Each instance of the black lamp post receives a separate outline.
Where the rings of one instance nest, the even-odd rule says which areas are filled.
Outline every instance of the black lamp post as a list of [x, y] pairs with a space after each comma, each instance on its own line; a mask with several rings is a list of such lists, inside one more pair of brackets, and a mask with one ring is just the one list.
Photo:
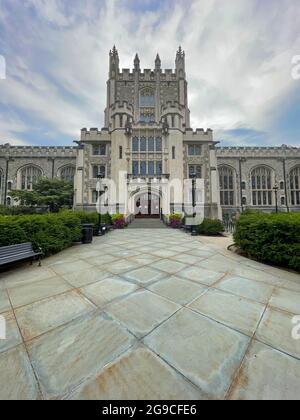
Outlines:
[[273, 189], [275, 193], [275, 201], [276, 209], [276, 213], [278, 213], [278, 192], [279, 188], [277, 184], [276, 183]]
[[104, 191], [102, 191], [102, 184], [101, 180], [105, 178], [102, 173], [98, 173], [97, 178], [98, 179], [97, 186], [98, 199], [99, 203], [98, 216], [98, 236], [103, 236], [105, 233], [105, 228], [103, 231], [102, 224], [101, 203], [101, 196]]
[[[196, 173], [192, 173], [190, 176], [192, 180], [192, 198], [193, 216], [194, 221], [196, 217], [195, 206], [196, 208]], [[191, 234], [193, 236], [197, 236], [197, 233], [195, 224], [192, 225]]]

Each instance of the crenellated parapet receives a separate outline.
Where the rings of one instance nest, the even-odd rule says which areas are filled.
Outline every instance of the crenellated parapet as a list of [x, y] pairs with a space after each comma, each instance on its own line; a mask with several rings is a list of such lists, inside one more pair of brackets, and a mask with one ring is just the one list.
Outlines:
[[212, 129], [208, 129], [205, 131], [204, 129], [200, 128], [199, 128], [195, 130], [191, 129], [187, 129], [184, 135], [184, 140], [185, 142], [194, 141], [198, 141], [213, 142], [213, 131]]
[[106, 142], [110, 142], [111, 141], [109, 131], [106, 129], [99, 130], [98, 128], [91, 128], [89, 131], [86, 127], [81, 130], [81, 142], [98, 141]]
[[217, 147], [216, 150], [217, 156], [221, 158], [222, 157], [251, 158], [255, 157], [260, 158], [277, 158], [290, 157], [288, 158], [300, 157], [300, 148], [286, 145], [282, 145], [281, 147]]
[[63, 158], [67, 157], [76, 158], [76, 148], [69, 146], [64, 147], [56, 146], [13, 146], [9, 144], [0, 145], [0, 157], [4, 157], [15, 158], [40, 157], [55, 158], [59, 157]]
[[[177, 70], [171, 69], [160, 70], [148, 69], [144, 69], [143, 72], [139, 72], [139, 80], [142, 82], [147, 82], [156, 81], [159, 73], [160, 80], [163, 81], [177, 81], [178, 79], [178, 75], [176, 71]], [[127, 82], [130, 81], [134, 81], [135, 75], [134, 71], [132, 71], [129, 69], [122, 69], [122, 72], [118, 73], [117, 77], [117, 81], [123, 81]]]

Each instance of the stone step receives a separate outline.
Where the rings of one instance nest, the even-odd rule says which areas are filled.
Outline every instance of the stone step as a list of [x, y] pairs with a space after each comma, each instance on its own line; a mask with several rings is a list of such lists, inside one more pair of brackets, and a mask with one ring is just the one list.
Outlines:
[[146, 228], [153, 229], [159, 229], [166, 228], [166, 226], [161, 220], [156, 218], [154, 219], [148, 218], [144, 218], [146, 219], [140, 218], [142, 219], [135, 219], [129, 226], [129, 228], [134, 229], [140, 228], [143, 229], [148, 229]]

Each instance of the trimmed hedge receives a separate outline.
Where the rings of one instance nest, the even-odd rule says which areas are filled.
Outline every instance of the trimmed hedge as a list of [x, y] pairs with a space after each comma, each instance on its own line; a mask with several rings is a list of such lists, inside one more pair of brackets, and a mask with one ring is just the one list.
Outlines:
[[57, 253], [77, 242], [81, 240], [81, 220], [76, 214], [70, 211], [57, 214], [37, 215], [11, 216], [0, 216], [0, 246], [7, 246], [27, 242], [32, 242], [34, 250], [38, 250], [41, 247], [45, 256]]
[[0, 215], [12, 215], [10, 216], [17, 215], [26, 215], [39, 214], [43, 214], [48, 213], [48, 208], [27, 207], [23, 206], [8, 206], [0, 205]]
[[[82, 224], [89, 223], [94, 225], [94, 233], [95, 235], [98, 231], [98, 224], [99, 216], [97, 212], [92, 212], [76, 211], [75, 213], [80, 219]], [[102, 224], [105, 224], [111, 226], [112, 224], [112, 218], [108, 213], [106, 214], [101, 216], [101, 220]]]
[[300, 213], [283, 213], [275, 214], [253, 213], [242, 214], [237, 222], [236, 231], [234, 235], [235, 243], [251, 257], [263, 262], [274, 264], [300, 271]]
[[224, 232], [224, 227], [221, 221], [220, 220], [208, 219], [204, 219], [201, 225], [197, 226], [197, 233], [202, 235], [211, 236], [216, 236]]
[[[59, 252], [73, 245], [73, 243], [81, 241], [82, 235], [81, 224], [89, 223], [94, 225], [94, 233], [98, 232], [98, 215], [96, 212], [92, 213], [88, 213], [77, 211], [66, 210], [59, 213], [50, 213], [42, 215], [32, 214], [26, 215], [0, 216], [0, 246], [6, 246], [28, 242], [32, 242], [34, 251], [41, 247], [45, 256], [48, 256]], [[108, 214], [102, 216], [101, 220], [103, 224], [112, 225], [112, 217]]]

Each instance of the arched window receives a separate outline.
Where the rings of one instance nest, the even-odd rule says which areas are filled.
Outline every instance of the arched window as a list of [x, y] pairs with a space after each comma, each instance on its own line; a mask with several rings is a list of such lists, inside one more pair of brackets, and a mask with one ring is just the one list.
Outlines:
[[300, 204], [300, 166], [299, 166], [295, 168], [290, 172], [290, 186], [291, 204], [293, 206], [299, 206]]
[[0, 167], [0, 205], [2, 202], [2, 196], [4, 181], [4, 177], [2, 169]]
[[252, 200], [252, 206], [271, 206], [273, 203], [273, 188], [272, 173], [271, 169], [263, 166], [254, 169], [251, 173]]
[[155, 120], [155, 91], [150, 88], [144, 88], [140, 93], [140, 119], [141, 121], [147, 123], [156, 121]]
[[220, 200], [221, 206], [234, 206], [235, 199], [234, 176], [234, 170], [231, 168], [227, 166], [222, 166], [218, 169], [219, 173], [220, 193]]
[[72, 183], [74, 182], [75, 172], [75, 167], [73, 166], [67, 166], [63, 168], [62, 168], [60, 172], [60, 179], [66, 182], [70, 182]]
[[153, 90], [149, 88], [145, 88], [147, 89], [143, 89], [140, 93], [140, 107], [142, 108], [146, 108], [151, 107], [149, 108], [155, 107], [155, 95]]
[[36, 184], [39, 178], [43, 176], [42, 170], [39, 168], [35, 166], [27, 166], [22, 169], [20, 174], [21, 176], [21, 189], [24, 190], [32, 190], [34, 184]]
[[0, 192], [2, 190], [3, 184], [3, 172], [1, 168], [0, 169]]

